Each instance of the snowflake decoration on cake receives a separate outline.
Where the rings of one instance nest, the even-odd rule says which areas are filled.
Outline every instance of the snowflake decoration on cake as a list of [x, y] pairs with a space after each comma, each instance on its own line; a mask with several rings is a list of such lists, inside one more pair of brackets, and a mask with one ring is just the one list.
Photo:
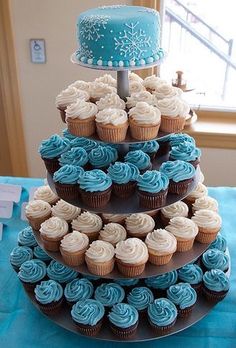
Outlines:
[[88, 47], [85, 43], [81, 43], [83, 44], [79, 47], [78, 54], [79, 52], [79, 57], [84, 57], [88, 59], [91, 58], [93, 58], [93, 52], [91, 50], [90, 51]]
[[97, 8], [104, 10], [102, 9], [106, 9], [115, 8], [113, 9], [118, 8], [125, 7], [128, 5], [109, 5], [105, 6], [101, 6]]
[[81, 19], [80, 24], [80, 36], [84, 39], [98, 41], [101, 37], [105, 37], [102, 33], [101, 35], [101, 28], [106, 29], [106, 26], [110, 17], [111, 16], [105, 15], [89, 15], [91, 16], [86, 16]]
[[134, 23], [126, 24], [125, 25], [128, 29], [123, 30], [122, 37], [121, 35], [118, 39], [114, 37], [115, 43], [115, 49], [120, 51], [120, 54], [129, 59], [140, 59], [148, 49], [146, 48], [151, 46], [151, 37], [146, 35], [145, 31], [141, 29], [137, 30], [135, 29], [139, 23], [139, 22]]

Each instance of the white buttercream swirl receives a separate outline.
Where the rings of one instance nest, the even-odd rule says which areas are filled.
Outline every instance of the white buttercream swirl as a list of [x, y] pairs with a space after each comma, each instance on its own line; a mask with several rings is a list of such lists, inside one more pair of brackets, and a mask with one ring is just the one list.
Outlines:
[[116, 88], [117, 87], [117, 83], [116, 79], [115, 79], [109, 74], [104, 74], [104, 75], [95, 79], [95, 82], [101, 82], [108, 85]]
[[73, 87], [68, 87], [68, 88], [64, 90], [56, 97], [56, 101], [55, 102], [57, 107], [62, 107], [62, 108], [66, 107], [71, 104], [75, 102], [81, 93], [79, 92], [83, 92], [87, 93], [84, 91], [79, 91], [77, 88]]
[[174, 235], [175, 237], [184, 239], [185, 240], [191, 239], [195, 237], [198, 233], [198, 226], [190, 219], [183, 217], [175, 217], [170, 220], [169, 225], [165, 227], [166, 230]]
[[142, 85], [143, 84], [137, 81], [131, 81], [129, 84], [129, 90], [130, 94], [137, 93], [143, 91], [145, 91], [145, 87]]
[[203, 184], [199, 182], [195, 190], [190, 193], [187, 197], [188, 200], [188, 198], [192, 199], [196, 199], [195, 200], [201, 197], [206, 196], [207, 196], [208, 192], [208, 191], [207, 187]]
[[145, 102], [150, 105], [154, 105], [154, 99], [153, 95], [150, 92], [146, 91], [142, 91], [137, 93], [132, 93], [130, 97], [127, 97], [127, 101], [126, 104], [128, 108], [132, 108], [132, 107], [136, 106], [137, 103], [141, 101], [144, 102]]
[[128, 78], [130, 82], [136, 81], [140, 83], [144, 82], [143, 81], [143, 80], [138, 74], [131, 72], [129, 72]]
[[155, 226], [155, 222], [153, 218], [147, 214], [143, 213], [134, 213], [127, 217], [125, 222], [126, 228], [129, 234], [131, 235], [133, 234], [137, 235], [141, 234], [140, 235], [146, 234], [152, 231], [154, 231], [153, 230]]
[[76, 231], [71, 232], [73, 233], [69, 233], [63, 237], [60, 244], [61, 248], [67, 252], [72, 253], [74, 253], [83, 250], [87, 248], [89, 244], [89, 240], [88, 236], [83, 233]]
[[112, 93], [116, 93], [117, 91], [115, 87], [110, 86], [107, 84], [100, 82], [91, 82], [89, 91], [90, 95], [90, 97], [98, 100], [99, 99], [107, 95], [108, 94]]
[[176, 87], [170, 86], [172, 85], [162, 83], [157, 86], [153, 92], [157, 100], [163, 99], [166, 98], [176, 97], [180, 97], [182, 94], [183, 93], [181, 89]]
[[110, 93], [112, 94], [107, 94], [106, 96], [102, 98], [98, 101], [96, 103], [98, 107], [98, 110], [102, 110], [108, 108], [113, 108], [120, 109], [124, 110], [125, 108], [125, 102], [115, 93]]
[[51, 207], [49, 203], [42, 200], [31, 200], [26, 206], [25, 210], [25, 214], [27, 218], [37, 218], [46, 216], [51, 213]]
[[99, 262], [100, 263], [110, 261], [114, 256], [114, 249], [113, 245], [107, 242], [101, 240], [97, 240], [97, 241], [92, 242], [89, 248], [86, 252], [86, 257], [87, 257], [95, 262]]
[[110, 243], [115, 246], [118, 242], [126, 239], [127, 234], [125, 228], [121, 225], [117, 223], [109, 223], [105, 225], [104, 224], [103, 230], [100, 231], [99, 235], [99, 239]]
[[128, 214], [102, 214], [102, 217], [110, 222], [118, 223], [123, 221], [130, 215]]
[[81, 210], [81, 209], [75, 206], [68, 203], [61, 199], [52, 207], [52, 215], [67, 220], [65, 221], [70, 221], [74, 219], [80, 214]]
[[76, 230], [84, 233], [88, 235], [90, 234], [88, 233], [98, 232], [101, 230], [103, 225], [102, 220], [98, 215], [88, 212], [83, 212], [82, 214], [78, 216], [75, 220], [72, 221], [72, 226], [73, 230]]
[[212, 210], [202, 209], [195, 212], [193, 217], [191, 218], [194, 223], [196, 223], [197, 226], [205, 228], [209, 228], [218, 229], [220, 230], [222, 224], [222, 220], [219, 214], [218, 214]]
[[156, 104], [162, 115], [163, 115], [175, 118], [176, 117], [186, 118], [189, 114], [190, 108], [188, 104], [178, 97], [174, 97], [170, 98], [166, 98], [158, 101], [157, 104]]
[[98, 110], [97, 106], [93, 103], [84, 101], [84, 100], [77, 99], [75, 103], [72, 104], [66, 108], [66, 121], [68, 118], [75, 119], [77, 118], [82, 120], [85, 119], [95, 116], [97, 114]]
[[131, 108], [129, 112], [129, 116], [135, 121], [139, 124], [152, 125], [156, 125], [160, 123], [161, 118], [161, 114], [158, 108], [155, 107], [146, 103], [147, 102], [138, 102], [135, 107]]
[[41, 224], [40, 230], [39, 230], [41, 234], [46, 236], [46, 237], [54, 239], [55, 238], [63, 237], [67, 232], [68, 234], [68, 224], [65, 220], [58, 217], [52, 217], [50, 218]]
[[120, 241], [116, 246], [115, 251], [116, 258], [123, 262], [124, 263], [131, 264], [136, 265], [134, 264], [139, 264], [146, 263], [148, 259], [148, 250], [146, 244], [139, 239], [137, 238], [129, 238], [124, 241]]
[[171, 254], [175, 252], [177, 247], [177, 241], [174, 235], [164, 229], [157, 229], [150, 233], [146, 236], [145, 242], [149, 250], [150, 249], [155, 251], [160, 255]]
[[101, 111], [100, 110], [96, 116], [96, 122], [104, 124], [104, 125], [109, 124], [116, 126], [127, 123], [128, 120], [127, 113], [123, 110], [115, 108], [108, 108]]
[[151, 75], [151, 76], [146, 77], [143, 82], [143, 86], [148, 89], [153, 90], [155, 90], [160, 86], [164, 84], [168, 84], [166, 83], [168, 82], [155, 75]]
[[78, 80], [74, 82], [67, 87], [74, 87], [78, 89], [79, 90], [86, 91], [88, 94], [89, 96], [89, 90], [91, 82], [87, 82], [82, 80]]
[[200, 181], [198, 182], [203, 183], [205, 179], [204, 175], [200, 169], [199, 180]]
[[211, 210], [215, 212], [218, 212], [218, 204], [217, 200], [209, 196], [204, 196], [195, 200], [195, 201], [192, 206], [193, 213], [194, 212], [203, 209]]
[[35, 200], [42, 200], [49, 203], [49, 204], [53, 203], [59, 199], [57, 195], [53, 192], [49, 186], [50, 185], [46, 185], [38, 187], [34, 193], [33, 198]]
[[161, 209], [161, 213], [167, 218], [171, 219], [171, 218], [180, 216], [183, 217], [187, 217], [188, 215], [189, 209], [186, 203], [182, 202], [183, 201], [179, 201], [175, 203]]

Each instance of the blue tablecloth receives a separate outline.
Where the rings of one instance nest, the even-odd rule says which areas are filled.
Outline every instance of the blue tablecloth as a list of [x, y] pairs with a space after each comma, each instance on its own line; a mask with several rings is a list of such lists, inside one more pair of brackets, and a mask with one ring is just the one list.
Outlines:
[[[60, 348], [71, 347], [77, 347], [84, 348], [88, 345], [98, 348], [105, 347], [112, 347], [116, 348], [121, 347], [120, 343], [105, 342], [88, 339], [72, 333], [61, 328], [49, 320], [38, 311], [31, 303], [24, 291], [15, 273], [12, 269], [9, 263], [9, 256], [10, 252], [17, 242], [17, 235], [20, 229], [26, 226], [26, 222], [20, 220], [20, 210], [22, 202], [28, 201], [28, 191], [30, 187], [42, 185], [43, 179], [26, 179], [20, 178], [0, 177], [0, 183], [6, 183], [22, 185], [23, 189], [20, 204], [14, 204], [14, 210], [12, 220], [2, 219], [4, 226], [4, 232], [2, 241], [0, 241], [0, 347], [5, 348], [42, 348], [47, 346]], [[132, 343], [134, 348], [139, 348], [145, 344], [146, 348], [156, 347], [160, 348], [169, 347], [213, 348], [222, 347], [236, 348], [236, 274], [234, 268], [236, 264], [236, 188], [220, 187], [222, 188], [209, 188], [209, 194], [218, 200], [220, 207], [220, 213], [223, 219], [223, 224], [222, 233], [227, 239], [231, 257], [232, 268], [231, 279], [231, 288], [230, 292], [224, 301], [216, 305], [209, 315], [199, 322], [190, 328], [185, 330], [178, 334], [155, 341], [143, 343]], [[128, 347], [128, 343], [122, 343], [122, 347]]]

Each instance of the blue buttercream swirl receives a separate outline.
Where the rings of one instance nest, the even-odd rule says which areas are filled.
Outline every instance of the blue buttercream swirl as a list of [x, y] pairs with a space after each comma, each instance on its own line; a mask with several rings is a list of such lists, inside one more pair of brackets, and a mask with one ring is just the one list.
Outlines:
[[68, 267], [61, 264], [54, 260], [52, 260], [48, 266], [47, 269], [47, 274], [50, 279], [57, 281], [60, 283], [67, 283], [71, 281], [77, 277], [78, 275], [78, 273], [74, 270]]
[[63, 153], [70, 149], [71, 145], [69, 140], [65, 138], [63, 138], [56, 134], [53, 134], [49, 139], [43, 140], [39, 148], [39, 152], [42, 158], [50, 159], [57, 158]]
[[112, 306], [117, 303], [122, 302], [125, 296], [125, 292], [123, 288], [119, 285], [115, 283], [104, 283], [97, 287], [95, 291], [94, 298], [99, 301], [105, 306], [111, 307]]
[[111, 177], [102, 171], [103, 170], [96, 169], [90, 171], [86, 171], [84, 175], [79, 179], [78, 183], [80, 184], [80, 188], [84, 190], [89, 192], [93, 192], [104, 191], [111, 187], [112, 183]]
[[59, 301], [62, 298], [63, 294], [63, 289], [61, 285], [57, 282], [53, 280], [46, 280], [48, 281], [43, 281], [35, 287], [34, 293], [35, 293], [36, 300], [43, 305], [48, 304]]
[[40, 246], [36, 246], [33, 251], [34, 255], [37, 259], [39, 259], [43, 261], [50, 261], [51, 259], [51, 257], [47, 255], [47, 254]]
[[96, 141], [92, 140], [82, 137], [76, 137], [76, 139], [72, 140], [71, 143], [71, 147], [82, 147], [88, 153], [93, 149], [95, 149], [98, 145]]
[[161, 172], [156, 170], [151, 170], [153, 171], [146, 171], [143, 175], [139, 175], [138, 179], [137, 180], [137, 185], [139, 189], [139, 190], [151, 193], [157, 193], [168, 188], [169, 183], [169, 179], [168, 178], [165, 174]]
[[104, 307], [99, 301], [92, 299], [87, 299], [85, 300], [79, 301], [74, 304], [71, 311], [71, 315], [74, 321], [80, 324], [94, 326], [102, 319], [105, 313]]
[[180, 309], [184, 309], [190, 307], [195, 304], [195, 303], [197, 299], [197, 295], [196, 291], [192, 288], [190, 284], [186, 283], [179, 283], [169, 287], [167, 291], [167, 295], [168, 299], [172, 301], [175, 305], [178, 305]]
[[140, 170], [148, 169], [151, 163], [149, 155], [144, 152], [141, 150], [137, 150], [133, 151], [129, 151], [124, 158], [125, 162], [128, 162], [133, 164]]
[[84, 175], [84, 170], [81, 166], [67, 165], [69, 164], [62, 166], [59, 170], [55, 172], [53, 176], [53, 180], [62, 184], [76, 184], [80, 178], [80, 177]]
[[154, 301], [154, 297], [152, 292], [149, 288], [145, 287], [136, 287], [131, 290], [127, 297], [127, 302], [134, 307], [139, 311], [145, 310], [149, 305], [151, 303]]
[[212, 269], [212, 270], [205, 272], [203, 276], [203, 281], [205, 286], [210, 290], [218, 292], [224, 291], [228, 291], [229, 289], [229, 280], [227, 276], [226, 276], [224, 272], [218, 269]]
[[175, 134], [171, 134], [170, 139], [170, 143], [171, 147], [177, 146], [184, 142], [188, 142], [194, 145], [195, 145], [195, 139], [187, 134], [183, 133], [177, 133]]
[[140, 279], [132, 278], [121, 278], [119, 279], [115, 279], [114, 282], [120, 285], [125, 287], [125, 286], [129, 287], [127, 286], [134, 286], [138, 284], [139, 280]]
[[178, 275], [180, 280], [187, 283], [194, 284], [199, 284], [202, 280], [203, 276], [203, 272], [201, 268], [197, 265], [195, 264], [187, 264], [178, 270]]
[[43, 279], [46, 275], [46, 265], [43, 261], [36, 259], [31, 259], [33, 260], [25, 261], [20, 267], [20, 269], [18, 273], [18, 276], [20, 280], [26, 283], [35, 283]]
[[159, 148], [159, 145], [157, 141], [153, 140], [154, 141], [147, 141], [147, 142], [131, 144], [129, 147], [129, 150], [132, 151], [137, 150], [141, 150], [146, 153], [149, 154], [151, 154], [157, 152]]
[[177, 282], [178, 276], [177, 272], [175, 269], [174, 271], [168, 272], [161, 275], [145, 279], [145, 282], [147, 286], [152, 288], [157, 289], [165, 290], [169, 287]]
[[195, 173], [195, 169], [193, 165], [187, 162], [179, 160], [174, 160], [176, 161], [169, 161], [162, 163], [161, 167], [159, 169], [162, 173], [166, 174], [169, 179], [175, 181], [173, 182], [178, 182], [189, 179], [194, 177]]
[[59, 162], [61, 166], [68, 164], [76, 166], [84, 166], [88, 161], [88, 155], [86, 151], [86, 150], [81, 147], [73, 147], [68, 151], [62, 154], [60, 158], [59, 157]]
[[210, 249], [214, 248], [219, 250], [225, 252], [225, 251], [227, 247], [227, 242], [225, 238], [220, 234], [218, 234], [214, 242], [212, 242], [209, 248]]
[[72, 140], [77, 139], [77, 136], [73, 135], [69, 132], [68, 128], [67, 128], [63, 130], [62, 133], [63, 137], [69, 140], [70, 141], [74, 141]]
[[148, 309], [148, 316], [151, 322], [155, 325], [161, 327], [170, 325], [176, 320], [177, 316], [177, 309], [174, 303], [173, 303], [169, 300], [165, 298], [157, 298], [153, 303], [149, 304]]
[[89, 280], [85, 278], [80, 278], [82, 279], [75, 279], [66, 285], [64, 292], [65, 297], [68, 302], [75, 302], [88, 299], [92, 297], [94, 289], [93, 285]]
[[112, 163], [116, 161], [118, 157], [118, 154], [116, 149], [109, 146], [99, 146], [96, 148], [91, 150], [89, 154], [89, 161], [92, 166], [96, 168], [103, 168], [108, 166]]
[[25, 246], [32, 247], [37, 246], [37, 242], [34, 236], [32, 228], [29, 226], [25, 228], [18, 233], [18, 242], [21, 246]]
[[204, 265], [208, 270], [211, 269], [219, 269], [223, 271], [225, 271], [228, 269], [229, 265], [229, 257], [223, 252], [217, 249], [208, 249], [202, 256], [202, 261]]
[[193, 161], [200, 157], [201, 155], [201, 151], [199, 148], [195, 147], [195, 145], [187, 141], [185, 141], [176, 146], [174, 146], [172, 145], [170, 153], [170, 157], [173, 159], [178, 160], [188, 161]]
[[33, 257], [33, 253], [32, 249], [26, 246], [17, 246], [19, 247], [15, 247], [10, 254], [10, 261], [13, 266], [19, 267], [26, 261], [28, 261], [32, 259]]
[[131, 181], [136, 181], [138, 177], [139, 173], [139, 172], [138, 168], [134, 165], [130, 163], [116, 162], [108, 168], [108, 173], [110, 176], [113, 182], [117, 184], [125, 184]]
[[138, 322], [139, 316], [138, 311], [132, 306], [128, 304], [124, 303], [118, 303], [113, 306], [110, 313], [109, 312], [108, 317], [111, 323], [116, 326], [120, 328], [128, 328], [134, 325]]

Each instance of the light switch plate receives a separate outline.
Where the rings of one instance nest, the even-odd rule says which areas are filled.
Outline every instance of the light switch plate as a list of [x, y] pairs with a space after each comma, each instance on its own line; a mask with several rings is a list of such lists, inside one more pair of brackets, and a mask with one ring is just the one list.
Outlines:
[[30, 44], [31, 62], [34, 63], [38, 64], [42, 64], [46, 63], [46, 55], [45, 40], [43, 39], [30, 39]]

